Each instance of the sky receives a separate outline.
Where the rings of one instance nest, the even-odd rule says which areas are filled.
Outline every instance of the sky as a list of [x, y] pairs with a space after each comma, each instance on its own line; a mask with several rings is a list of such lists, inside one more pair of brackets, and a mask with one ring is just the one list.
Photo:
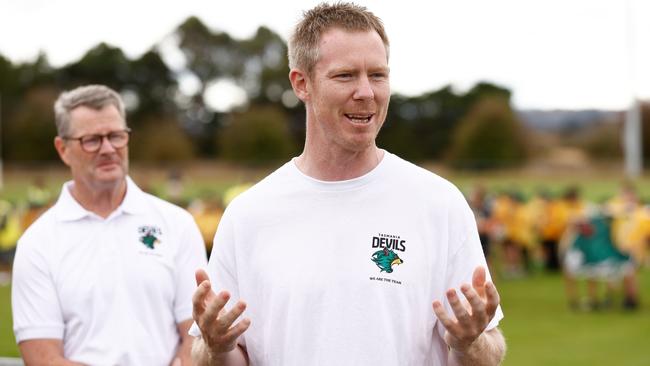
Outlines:
[[[383, 20], [391, 42], [391, 84], [393, 92], [413, 96], [449, 85], [462, 93], [480, 81], [492, 82], [508, 88], [513, 92], [513, 105], [520, 109], [626, 109], [634, 98], [650, 100], [650, 0], [405, 0], [357, 0]], [[58, 67], [77, 60], [88, 50], [101, 41], [119, 47], [130, 57], [138, 57], [157, 43], [168, 38], [175, 28], [189, 16], [197, 16], [213, 30], [224, 31], [237, 38], [250, 38], [261, 24], [269, 27], [286, 39], [303, 12], [321, 1], [307, 0], [181, 0], [115, 0], [102, 2], [89, 0], [0, 0], [0, 54], [16, 62], [32, 61], [41, 51], [46, 54], [51, 64]]]

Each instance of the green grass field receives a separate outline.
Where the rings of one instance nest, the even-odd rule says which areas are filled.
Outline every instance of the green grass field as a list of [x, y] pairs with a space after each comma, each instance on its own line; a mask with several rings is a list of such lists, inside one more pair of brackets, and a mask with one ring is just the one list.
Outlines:
[[642, 303], [641, 308], [633, 312], [626, 312], [621, 309], [620, 303], [614, 304], [612, 309], [595, 312], [577, 312], [569, 310], [564, 296], [562, 278], [558, 275], [538, 275], [530, 278], [506, 281], [501, 281], [497, 284], [502, 297], [502, 304], [505, 314], [501, 327], [506, 337], [509, 349], [504, 365], [509, 366], [564, 365], [578, 366], [613, 365], [638, 366], [650, 364], [650, 355], [647, 350], [650, 334], [650, 271], [646, 269], [640, 276]]
[[0, 285], [0, 357], [18, 357], [19, 353], [15, 343], [15, 339], [13, 334], [11, 313], [10, 286]]
[[[601, 365], [636, 366], [649, 365], [650, 355], [646, 349], [650, 338], [650, 270], [645, 269], [640, 278], [641, 285], [642, 305], [640, 309], [634, 312], [624, 312], [617, 303], [612, 309], [595, 312], [574, 312], [569, 310], [566, 305], [561, 277], [557, 275], [538, 274], [529, 278], [497, 282], [502, 298], [502, 305], [506, 316], [500, 325], [508, 342], [508, 352], [504, 366], [563, 366], [594, 366]], [[10, 288], [4, 285], [0, 290], [0, 357], [18, 356], [11, 328], [10, 301]]]

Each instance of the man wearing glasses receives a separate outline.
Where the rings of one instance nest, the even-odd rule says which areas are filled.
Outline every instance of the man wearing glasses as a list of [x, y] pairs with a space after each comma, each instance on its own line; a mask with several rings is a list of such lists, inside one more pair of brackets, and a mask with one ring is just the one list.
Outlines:
[[70, 168], [72, 180], [64, 184], [58, 201], [29, 228], [19, 241], [15, 258], [12, 291], [14, 330], [19, 347], [26, 364], [159, 365], [189, 364], [190, 338], [187, 334], [192, 314], [191, 296], [194, 290], [193, 275], [195, 268], [206, 266], [206, 259], [201, 234], [189, 213], [140, 190], [128, 176], [128, 145], [130, 129], [126, 125], [124, 104], [119, 94], [104, 85], [89, 85], [62, 93], [54, 105], [58, 135], [53, 141], [62, 161]]

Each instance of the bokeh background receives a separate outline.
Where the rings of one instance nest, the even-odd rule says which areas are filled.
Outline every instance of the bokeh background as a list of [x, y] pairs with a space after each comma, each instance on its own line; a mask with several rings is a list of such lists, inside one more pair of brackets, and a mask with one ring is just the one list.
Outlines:
[[[393, 91], [388, 117], [377, 144], [450, 180], [461, 188], [473, 205], [490, 246], [487, 253], [506, 316], [502, 324], [510, 349], [504, 365], [646, 365], [650, 363], [650, 272], [647, 267], [650, 242], [650, 175], [650, 21], [650, 5], [644, 1], [460, 1], [362, 2], [384, 20], [391, 40], [391, 79]], [[0, 357], [19, 357], [12, 334], [10, 301], [11, 261], [18, 236], [57, 196], [62, 183], [70, 177], [54, 151], [53, 102], [62, 90], [89, 83], [103, 83], [119, 91], [127, 103], [129, 125], [133, 130], [130, 146], [131, 174], [142, 188], [189, 209], [203, 231], [207, 251], [224, 207], [236, 195], [301, 151], [304, 135], [304, 109], [290, 89], [285, 43], [293, 23], [317, 1], [244, 2], [150, 2], [116, 1], [104, 4], [76, 1], [0, 1]], [[561, 270], [547, 267], [548, 226], [560, 222], [554, 238], [560, 240], [569, 225], [566, 212], [558, 214], [567, 190], [577, 187], [582, 207], [600, 206], [637, 236], [613, 240], [617, 251], [635, 260], [639, 306], [624, 308], [626, 293], [622, 278], [602, 276], [596, 281], [598, 304], [585, 293], [586, 281], [577, 281], [581, 291], [576, 304], [566, 294]]]

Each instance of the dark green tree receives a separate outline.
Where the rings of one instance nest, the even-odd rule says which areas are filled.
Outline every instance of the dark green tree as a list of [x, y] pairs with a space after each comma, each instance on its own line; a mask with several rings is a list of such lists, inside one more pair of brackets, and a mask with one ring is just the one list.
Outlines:
[[20, 86], [20, 76], [16, 68], [11, 61], [0, 55], [0, 92], [4, 98], [8, 98], [10, 96], [14, 96], [19, 94]]
[[152, 162], [174, 162], [191, 160], [195, 155], [192, 142], [174, 118], [165, 119], [157, 116], [152, 116], [148, 119], [142, 121], [141, 127], [133, 131], [131, 140], [129, 144], [131, 156], [136, 160]]
[[252, 39], [240, 42], [246, 65], [241, 75], [238, 75], [239, 82], [244, 86], [252, 102], [256, 104], [271, 103], [280, 103], [284, 92], [292, 90], [288, 77], [289, 70], [287, 56], [287, 46], [281, 37], [266, 27], [260, 27]]
[[53, 145], [53, 140], [56, 135], [56, 129], [53, 116], [53, 103], [58, 95], [58, 90], [50, 86], [34, 86], [28, 90], [22, 98], [20, 103], [14, 108], [5, 122], [3, 118], [2, 144], [3, 158], [9, 161], [32, 162], [39, 162], [57, 160], [58, 156]]
[[176, 78], [163, 61], [157, 51], [151, 50], [145, 53], [139, 58], [135, 60], [128, 59], [120, 49], [101, 43], [89, 51], [78, 61], [63, 67], [58, 73], [58, 84], [61, 89], [68, 89], [85, 84], [103, 84], [111, 87], [125, 96], [129, 109], [129, 122], [133, 127], [138, 127], [140, 121], [154, 116], [161, 117], [176, 113], [176, 107], [172, 101], [173, 96], [177, 89]]
[[126, 57], [121, 49], [109, 45], [105, 43], [101, 43], [96, 46], [84, 54], [81, 59], [65, 66], [60, 69], [57, 74], [57, 83], [61, 89], [69, 89], [80, 85], [89, 84], [103, 84], [119, 91], [133, 76], [131, 73], [130, 60]]
[[292, 139], [289, 132], [286, 113], [282, 109], [275, 106], [268, 105], [260, 107], [254, 106], [244, 112], [233, 113], [230, 121], [219, 136], [223, 157], [232, 161], [256, 164], [286, 160], [296, 152], [297, 148]]
[[448, 161], [457, 168], [481, 169], [511, 167], [519, 165], [526, 161], [528, 154], [526, 146], [526, 135], [523, 125], [513, 112], [506, 98], [495, 96], [489, 96], [479, 100], [476, 104], [460, 122], [452, 138], [452, 143], [448, 157]]
[[479, 83], [465, 94], [457, 94], [449, 85], [438, 90], [413, 97], [408, 97], [397, 95], [392, 96], [387, 119], [378, 139], [379, 144], [410, 160], [421, 160], [442, 159], [449, 148], [451, 139], [459, 121], [480, 98], [491, 96], [498, 96], [508, 101], [510, 97], [510, 91], [501, 87], [487, 83]]
[[511, 99], [511, 92], [507, 89], [487, 82], [481, 81], [472, 87], [463, 97], [465, 105], [469, 107], [473, 106], [480, 100], [487, 97], [497, 97], [501, 98], [505, 100], [509, 103]]
[[202, 154], [221, 154], [221, 138], [206, 140], [205, 136], [219, 134], [223, 126], [223, 122], [228, 119], [227, 115], [213, 110], [204, 98], [206, 90], [210, 84], [222, 80], [230, 80], [246, 92], [249, 106], [271, 104], [278, 105], [288, 113], [291, 133], [296, 143], [304, 138], [304, 118], [299, 118], [303, 115], [302, 106], [284, 106], [281, 102], [285, 93], [292, 91], [288, 78], [288, 67], [286, 58], [287, 48], [281, 37], [266, 27], [260, 27], [252, 38], [240, 40], [234, 39], [229, 34], [208, 28], [199, 18], [191, 17], [178, 27], [175, 33], [178, 38], [178, 45], [185, 57], [186, 67], [182, 72], [194, 75], [200, 82], [198, 93], [189, 97], [181, 118], [183, 124], [188, 127]]

